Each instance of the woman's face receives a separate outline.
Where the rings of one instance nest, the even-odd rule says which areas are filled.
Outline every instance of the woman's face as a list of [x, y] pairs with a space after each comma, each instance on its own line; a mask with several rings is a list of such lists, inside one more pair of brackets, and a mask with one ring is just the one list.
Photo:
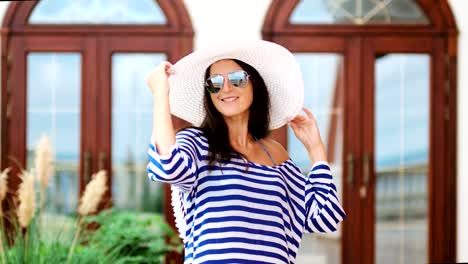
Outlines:
[[250, 105], [252, 104], [253, 98], [253, 89], [251, 81], [249, 80], [246, 86], [242, 88], [235, 87], [228, 81], [227, 74], [237, 70], [243, 70], [237, 63], [232, 60], [227, 59], [218, 61], [212, 64], [210, 70], [210, 76], [217, 74], [223, 75], [225, 80], [222, 89], [218, 93], [210, 94], [211, 100], [218, 111], [225, 117], [231, 118], [232, 117], [241, 117], [245, 116], [248, 117]]

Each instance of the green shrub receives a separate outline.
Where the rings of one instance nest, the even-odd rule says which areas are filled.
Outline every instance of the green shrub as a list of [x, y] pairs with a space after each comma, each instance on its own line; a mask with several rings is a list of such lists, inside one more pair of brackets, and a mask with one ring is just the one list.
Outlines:
[[94, 222], [101, 226], [96, 230], [89, 230], [83, 235], [83, 239], [88, 247], [92, 247], [118, 258], [119, 263], [162, 263], [164, 259], [165, 254], [172, 251], [182, 252], [183, 246], [177, 234], [164, 220], [161, 215], [127, 211], [119, 211], [111, 209], [94, 216], [85, 218], [84, 224]]
[[[165, 222], [161, 215], [138, 212], [122, 211], [110, 209], [93, 216], [89, 216], [82, 219], [82, 225], [87, 226], [94, 222], [100, 226], [96, 229], [85, 229], [80, 237], [79, 242], [69, 263], [75, 264], [148, 263], [163, 263], [165, 254], [172, 251], [182, 252], [183, 246], [175, 231]], [[70, 222], [77, 222], [77, 218], [69, 217], [66, 221], [62, 215], [62, 222], [69, 222], [63, 227], [64, 233], [53, 231], [55, 235], [47, 235], [47, 230], [39, 230], [36, 215], [25, 233], [18, 231], [15, 237], [15, 245], [6, 248], [5, 257], [7, 263], [47, 264], [52, 263], [66, 263], [72, 241], [69, 234]]]

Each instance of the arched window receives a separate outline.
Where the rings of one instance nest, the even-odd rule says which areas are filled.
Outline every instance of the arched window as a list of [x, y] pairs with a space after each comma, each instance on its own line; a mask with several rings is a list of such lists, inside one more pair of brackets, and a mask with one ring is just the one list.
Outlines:
[[151, 0], [128, 1], [92, 0], [77, 1], [67, 0], [62, 1], [42, 0], [37, 4], [29, 18], [29, 24], [55, 24], [53, 25], [65, 24], [69, 25], [74, 24], [92, 24], [101, 25], [105, 24], [112, 25], [125, 24], [138, 25], [140, 24], [163, 25], [167, 23], [166, 17], [158, 4]]
[[294, 9], [289, 19], [290, 24], [353, 24], [357, 25], [374, 24], [428, 24], [429, 22], [427, 17], [416, 2], [412, 0], [389, 0], [385, 1], [371, 0], [341, 1], [331, 0], [320, 1], [300, 1]]
[[[315, 260], [319, 263], [397, 263], [415, 263], [445, 261], [455, 261], [455, 204], [456, 192], [455, 155], [456, 99], [455, 95], [456, 39], [457, 32], [454, 20], [446, 1], [412, 0], [273, 0], [264, 23], [263, 38], [279, 43], [293, 51], [302, 68], [305, 82], [305, 106], [312, 110], [317, 121], [338, 188], [338, 192], [347, 213], [347, 219], [336, 234], [324, 235], [305, 235], [298, 260]], [[287, 146], [292, 158], [306, 171], [310, 165], [308, 155], [292, 132], [282, 128], [277, 131], [278, 138]]]
[[[109, 176], [107, 199], [102, 205], [120, 208], [165, 213], [168, 221], [173, 223], [171, 207], [165, 205], [164, 200], [170, 205], [169, 194], [159, 190], [163, 185], [148, 184], [146, 169], [147, 155], [142, 150], [147, 149], [152, 128], [152, 96], [145, 82], [147, 73], [163, 60], [175, 61], [192, 50], [193, 31], [189, 17], [182, 1], [163, 0], [115, 1], [106, 0], [66, 1], [43, 0], [39, 1], [11, 2], [4, 20], [2, 35], [2, 168], [10, 166], [14, 168], [9, 184], [14, 191], [20, 182], [17, 176], [18, 168], [16, 161], [27, 169], [33, 167], [34, 149], [41, 135], [46, 134], [51, 140], [55, 154], [55, 174], [49, 189], [49, 210], [58, 213], [72, 213], [76, 210], [79, 196], [93, 173], [104, 168]], [[182, 122], [176, 118], [176, 125]]]

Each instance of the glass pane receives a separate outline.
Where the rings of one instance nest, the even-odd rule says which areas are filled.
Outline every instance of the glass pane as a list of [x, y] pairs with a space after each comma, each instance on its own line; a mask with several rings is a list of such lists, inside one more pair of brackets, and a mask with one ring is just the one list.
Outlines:
[[338, 0], [301, 0], [292, 13], [290, 17], [290, 24], [356, 24], [360, 25], [377, 23], [402, 24], [408, 23], [413, 24], [429, 24], [428, 19], [418, 5], [415, 0], [350, 0], [346, 1]]
[[34, 24], [166, 24], [166, 18], [161, 9], [157, 4], [155, 0], [140, 0], [136, 1], [130, 0], [82, 0], [78, 1], [74, 0], [41, 0], [34, 9], [29, 19], [29, 23]]
[[[343, 61], [342, 56], [337, 54], [317, 53], [295, 53], [296, 58], [300, 64], [305, 84], [305, 106], [311, 110], [317, 121], [323, 142], [326, 146], [329, 161], [334, 179], [337, 189], [340, 201], [342, 201], [342, 186], [341, 182], [342, 174], [342, 165], [343, 113], [342, 94], [343, 96]], [[329, 234], [304, 234], [299, 253], [297, 257], [297, 263], [301, 264], [320, 263], [341, 263], [341, 255], [337, 253], [341, 251], [341, 226], [339, 226], [337, 232]], [[309, 173], [311, 165], [307, 152], [301, 142], [296, 138], [292, 129], [288, 128], [288, 151], [291, 157], [304, 173]]]
[[50, 181], [46, 196], [46, 211], [52, 214], [74, 214], [77, 208], [78, 194], [78, 171], [80, 144], [80, 123], [81, 57], [80, 53], [28, 53], [27, 60], [27, 168], [34, 168], [35, 147], [42, 135], [47, 135], [53, 148], [55, 169], [54, 174]]
[[153, 100], [145, 81], [146, 74], [166, 58], [165, 54], [114, 53], [112, 57], [112, 157], [113, 178], [112, 189], [115, 208], [121, 208], [163, 213], [163, 193], [162, 184], [155, 182], [149, 182], [147, 177], [146, 166], [148, 162], [147, 153], [141, 149], [147, 149], [151, 135], [152, 127], [152, 112]]
[[429, 102], [430, 56], [421, 54], [387, 54], [376, 59], [376, 75], [375, 128], [376, 178], [376, 217], [375, 221], [376, 239], [376, 263], [426, 263], [428, 240], [428, 199], [427, 186], [429, 142]]

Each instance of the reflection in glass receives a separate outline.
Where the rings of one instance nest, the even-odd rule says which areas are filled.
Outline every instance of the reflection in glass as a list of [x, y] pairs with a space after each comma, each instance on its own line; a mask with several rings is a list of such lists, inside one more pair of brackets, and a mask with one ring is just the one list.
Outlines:
[[30, 17], [30, 24], [166, 24], [166, 18], [155, 0], [80, 0], [41, 0], [34, 9]]
[[392, 54], [379, 57], [376, 61], [376, 81], [375, 85], [376, 93], [375, 109], [376, 175], [376, 263], [427, 263], [428, 227], [428, 200], [427, 189], [429, 138], [429, 67], [430, 59], [428, 55], [419, 54]]
[[43, 134], [48, 135], [55, 154], [55, 170], [46, 195], [46, 212], [70, 214], [76, 212], [78, 195], [78, 173], [80, 137], [80, 123], [81, 57], [80, 53], [29, 53], [27, 57], [27, 167], [31, 169], [34, 165], [35, 151], [36, 145]]
[[367, 24], [388, 23], [390, 24], [395, 23], [402, 24], [406, 23], [415, 24], [428, 24], [429, 22], [427, 18], [415, 0], [351, 0], [347, 1], [335, 0], [301, 0], [293, 11], [289, 21], [293, 24], [355, 24], [360, 25]]
[[[295, 53], [296, 58], [300, 64], [305, 84], [305, 105], [312, 113], [317, 121], [322, 139], [327, 149], [327, 160], [329, 161], [340, 200], [342, 201], [341, 191], [342, 187], [341, 181], [342, 175], [342, 158], [343, 120], [343, 60], [341, 56], [336, 54], [318, 53]], [[303, 264], [314, 263], [341, 263], [341, 255], [336, 253], [341, 251], [341, 229], [339, 225], [337, 232], [329, 234], [304, 234], [299, 253], [297, 257], [297, 263]], [[291, 128], [288, 128], [288, 151], [292, 159], [301, 169], [305, 174], [310, 171], [311, 166], [309, 157], [303, 145], [295, 136]]]
[[162, 61], [167, 59], [164, 54], [115, 53], [112, 57], [112, 155], [113, 177], [112, 190], [115, 208], [131, 209], [163, 213], [163, 193], [162, 184], [148, 181], [146, 169], [148, 158], [146, 150], [149, 145], [152, 129], [152, 119], [153, 99], [145, 81], [146, 75]]

